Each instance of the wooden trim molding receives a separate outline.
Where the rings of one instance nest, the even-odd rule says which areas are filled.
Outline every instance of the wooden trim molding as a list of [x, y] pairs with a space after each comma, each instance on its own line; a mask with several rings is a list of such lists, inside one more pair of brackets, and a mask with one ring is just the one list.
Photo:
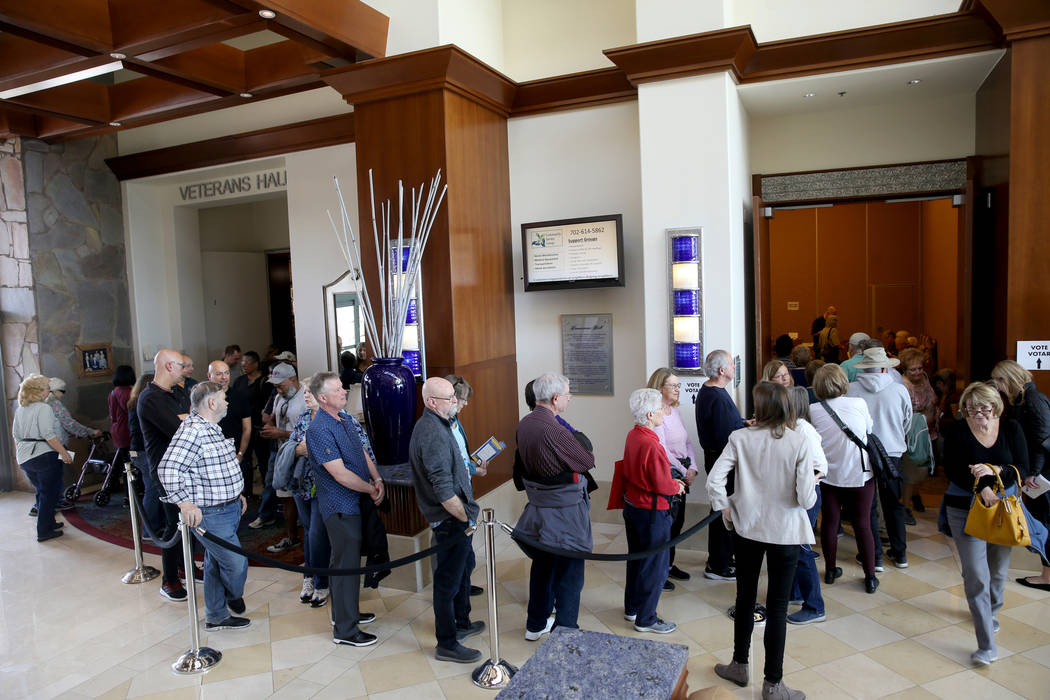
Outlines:
[[329, 70], [322, 74], [322, 79], [341, 94], [352, 105], [389, 99], [432, 90], [449, 89], [505, 117], [509, 114], [517, 86], [515, 82], [454, 45], [447, 45]]
[[517, 85], [511, 116], [518, 116], [632, 100], [637, 99], [637, 90], [620, 68], [612, 67], [591, 71], [525, 82]]
[[642, 83], [716, 72], [730, 71], [739, 79], [757, 49], [758, 44], [749, 26], [743, 26], [606, 50], [604, 54], [623, 72], [633, 86]]
[[978, 4], [997, 25], [1008, 42], [1050, 34], [1050, 4], [1043, 0], [979, 0]]
[[871, 67], [885, 64], [908, 62], [1002, 47], [1002, 37], [977, 13], [956, 14], [761, 44], [742, 75], [742, 82], [757, 82]]
[[107, 164], [119, 180], [134, 179], [282, 154], [355, 141], [354, 115], [351, 113], [301, 122], [138, 153], [106, 159]]

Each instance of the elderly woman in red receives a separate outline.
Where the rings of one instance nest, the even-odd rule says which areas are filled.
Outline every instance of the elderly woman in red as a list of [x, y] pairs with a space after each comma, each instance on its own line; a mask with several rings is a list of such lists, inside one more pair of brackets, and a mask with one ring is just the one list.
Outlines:
[[[628, 403], [636, 425], [626, 438], [622, 468], [624, 517], [629, 552], [645, 551], [669, 541], [672, 519], [668, 498], [684, 492], [685, 482], [672, 478], [666, 452], [653, 429], [662, 424], [664, 417], [663, 399], [660, 391], [646, 388], [633, 391]], [[669, 553], [666, 549], [655, 555], [627, 562], [627, 578], [625, 590], [625, 619], [633, 622], [635, 631], [665, 634], [677, 629], [674, 623], [664, 621], [657, 616], [656, 609], [668, 572]]]

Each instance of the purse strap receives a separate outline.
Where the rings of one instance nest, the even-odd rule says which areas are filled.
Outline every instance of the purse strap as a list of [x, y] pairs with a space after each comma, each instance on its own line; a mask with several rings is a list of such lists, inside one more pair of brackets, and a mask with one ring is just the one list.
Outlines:
[[870, 471], [866, 466], [864, 456], [866, 452], [867, 448], [865, 443], [861, 441], [851, 428], [847, 425], [842, 420], [824, 399], [820, 399], [819, 402], [824, 409], [837, 425], [846, 435], [846, 436], [860, 448], [861, 454], [862, 471]]
[[[993, 465], [989, 463], [982, 463], [992, 469], [993, 474], [995, 477], [999, 495], [1001, 499], [1006, 497], [1006, 489], [1001, 478], [1000, 473], [996, 472]], [[1019, 471], [1015, 465], [1004, 465], [1014, 470], [1016, 477], [1016, 481], [1019, 490], [1022, 483], [1022, 480]], [[974, 494], [978, 494], [978, 484], [981, 477], [975, 478], [973, 489]]]

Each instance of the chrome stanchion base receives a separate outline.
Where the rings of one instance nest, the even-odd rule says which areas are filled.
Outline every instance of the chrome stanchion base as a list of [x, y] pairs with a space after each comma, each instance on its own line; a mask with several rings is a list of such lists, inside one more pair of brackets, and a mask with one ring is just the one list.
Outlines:
[[183, 675], [204, 673], [220, 662], [223, 653], [209, 647], [200, 647], [198, 650], [190, 649], [178, 657], [172, 665], [172, 669], [174, 673]]
[[151, 566], [147, 565], [130, 570], [123, 575], [121, 579], [122, 583], [127, 584], [140, 584], [157, 578], [160, 574], [159, 570]]
[[490, 658], [472, 672], [472, 681], [476, 686], [487, 689], [496, 689], [503, 688], [517, 672], [517, 667], [502, 659], [498, 663], [494, 663]]

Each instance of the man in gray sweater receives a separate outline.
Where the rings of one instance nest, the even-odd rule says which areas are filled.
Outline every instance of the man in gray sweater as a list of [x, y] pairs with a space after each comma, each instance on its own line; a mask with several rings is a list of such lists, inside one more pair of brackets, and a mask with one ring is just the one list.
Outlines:
[[431, 526], [435, 543], [439, 545], [453, 538], [456, 543], [438, 551], [433, 584], [433, 602], [437, 643], [435, 657], [440, 660], [468, 663], [480, 660], [481, 651], [463, 646], [460, 640], [482, 633], [485, 624], [480, 621], [470, 622], [470, 570], [468, 564], [473, 538], [463, 534], [477, 519], [480, 506], [474, 501], [468, 465], [469, 456], [460, 432], [451, 426], [452, 405], [458, 400], [453, 386], [446, 379], [434, 377], [423, 383], [422, 394], [425, 410], [413, 430], [409, 446], [410, 461], [419, 508]]

